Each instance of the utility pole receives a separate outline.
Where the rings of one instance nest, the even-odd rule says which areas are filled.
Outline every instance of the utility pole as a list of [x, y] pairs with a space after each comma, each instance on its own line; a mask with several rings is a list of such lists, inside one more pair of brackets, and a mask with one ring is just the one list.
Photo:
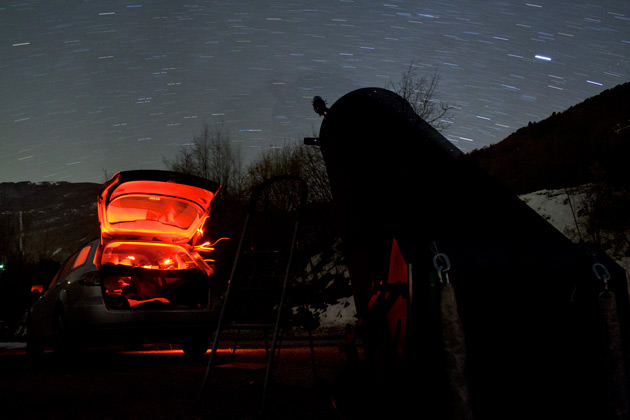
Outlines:
[[23, 213], [21, 210], [19, 213], [19, 253], [21, 258], [23, 258], [24, 254], [23, 245]]

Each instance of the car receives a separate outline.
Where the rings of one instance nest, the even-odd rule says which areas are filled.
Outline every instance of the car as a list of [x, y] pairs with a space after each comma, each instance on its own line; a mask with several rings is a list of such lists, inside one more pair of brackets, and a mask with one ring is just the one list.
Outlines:
[[39, 356], [51, 345], [55, 353], [66, 354], [90, 344], [141, 344], [167, 342], [180, 345], [186, 355], [192, 357], [203, 355], [208, 349], [220, 312], [219, 283], [214, 277], [214, 262], [211, 258], [212, 247], [204, 234], [209, 222], [211, 202], [221, 188], [220, 184], [203, 178], [169, 171], [137, 170], [119, 172], [101, 187], [97, 198], [100, 236], [82, 246], [64, 262], [47, 288], [35, 285], [35, 289], [45, 290], [27, 312], [27, 354]]

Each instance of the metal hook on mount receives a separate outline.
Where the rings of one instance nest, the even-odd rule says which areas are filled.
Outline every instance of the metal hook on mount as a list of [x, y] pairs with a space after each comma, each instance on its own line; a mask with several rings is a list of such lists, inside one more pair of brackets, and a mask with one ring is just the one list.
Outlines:
[[433, 262], [434, 266], [437, 271], [440, 282], [445, 285], [449, 284], [448, 272], [450, 269], [450, 261], [446, 254], [441, 253], [437, 253], [433, 258]]

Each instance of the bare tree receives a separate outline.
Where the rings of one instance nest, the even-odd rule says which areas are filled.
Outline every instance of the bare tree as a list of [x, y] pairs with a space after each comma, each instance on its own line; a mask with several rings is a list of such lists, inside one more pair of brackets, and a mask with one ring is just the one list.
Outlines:
[[213, 180], [222, 185], [222, 196], [228, 196], [241, 193], [243, 180], [242, 173], [242, 164], [239, 149], [233, 147], [228, 134], [224, 130], [223, 125], [215, 125], [211, 127], [206, 123], [201, 133], [193, 138], [193, 142], [182, 146], [173, 161], [164, 159], [165, 166], [170, 170], [194, 175]]
[[416, 113], [428, 123], [438, 130], [443, 131], [448, 127], [450, 115], [454, 108], [448, 104], [437, 100], [437, 87], [439, 83], [440, 77], [437, 70], [430, 76], [419, 76], [416, 65], [412, 62], [406, 71], [402, 74], [401, 79], [395, 82], [391, 81], [387, 84], [386, 88], [396, 93], [408, 101]]
[[258, 160], [251, 163], [248, 167], [248, 183], [253, 187], [272, 177], [285, 174], [295, 175], [304, 179], [309, 187], [309, 202], [328, 202], [332, 200], [327, 172], [321, 153], [318, 148], [304, 146], [293, 143], [287, 143], [284, 147], [271, 149], [263, 153]]

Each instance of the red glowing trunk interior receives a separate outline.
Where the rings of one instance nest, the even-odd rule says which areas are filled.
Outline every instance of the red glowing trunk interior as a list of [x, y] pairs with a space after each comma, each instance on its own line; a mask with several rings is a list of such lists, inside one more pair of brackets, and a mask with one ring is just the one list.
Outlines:
[[220, 186], [204, 179], [157, 171], [132, 171], [119, 173], [102, 187], [98, 201], [98, 211], [101, 230], [101, 250], [95, 263], [102, 268], [102, 288], [105, 301], [110, 309], [151, 308], [206, 308], [209, 303], [210, 278], [213, 272], [212, 260], [206, 256], [213, 249], [203, 242], [205, 225], [210, 215], [210, 204]]

